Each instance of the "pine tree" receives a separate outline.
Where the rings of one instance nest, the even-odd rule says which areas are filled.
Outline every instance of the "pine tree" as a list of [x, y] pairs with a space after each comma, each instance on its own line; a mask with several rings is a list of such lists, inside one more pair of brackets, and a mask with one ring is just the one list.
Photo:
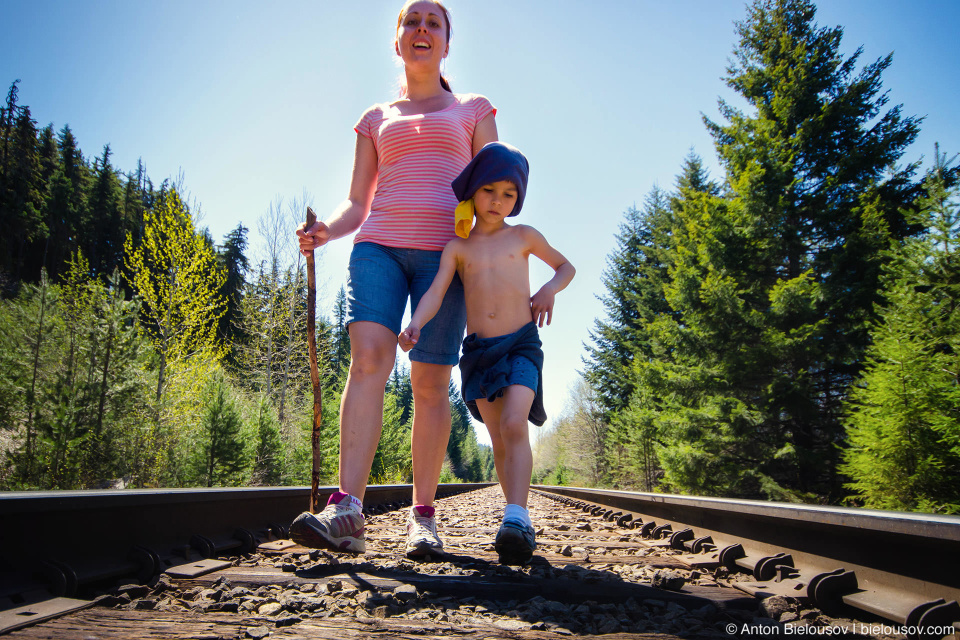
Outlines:
[[45, 244], [46, 264], [52, 274], [62, 274], [67, 268], [67, 263], [73, 253], [77, 251], [82, 228], [87, 217], [87, 195], [88, 169], [77, 146], [76, 141], [69, 126], [64, 126], [58, 134], [57, 142], [60, 161], [50, 180], [48, 196], [45, 209], [45, 220], [50, 231], [49, 242]]
[[[43, 221], [44, 189], [41, 183], [41, 169], [38, 145], [36, 123], [31, 116], [29, 107], [17, 105], [8, 98], [8, 107], [5, 111], [4, 161], [0, 168], [0, 270], [9, 274], [13, 282], [18, 282], [26, 275], [36, 281], [40, 274], [25, 274], [23, 270], [28, 244], [46, 238], [48, 231]], [[10, 92], [15, 96], [15, 86]]]
[[957, 203], [957, 173], [936, 150], [936, 163], [925, 181], [926, 195], [920, 199], [917, 221], [928, 230], [925, 234], [891, 250], [884, 270], [885, 302], [871, 332], [872, 340], [864, 373], [850, 394], [845, 421], [850, 446], [844, 451], [841, 469], [851, 480], [847, 485], [867, 507], [960, 514], [960, 384], [960, 224]]
[[400, 421], [405, 423], [412, 418], [413, 412], [413, 395], [410, 374], [409, 370], [402, 366], [398, 358], [392, 373], [386, 385], [386, 392], [394, 395], [397, 399], [397, 404], [400, 410]]
[[388, 392], [384, 397], [384, 404], [382, 430], [370, 472], [370, 484], [391, 484], [409, 482], [412, 478], [412, 463], [410, 437], [411, 431], [411, 422], [402, 422], [400, 418], [402, 413], [397, 396]]
[[279, 426], [274, 408], [266, 398], [262, 398], [257, 406], [257, 446], [254, 458], [252, 484], [271, 486], [280, 484], [284, 465], [282, 445]]
[[119, 180], [110, 162], [110, 145], [106, 144], [103, 150], [103, 155], [95, 163], [95, 176], [88, 199], [89, 211], [85, 233], [85, 253], [89, 259], [94, 273], [105, 276], [111, 273], [121, 262], [124, 240], [130, 230], [124, 219], [122, 207], [123, 203], [122, 192]]
[[833, 471], [843, 432], [839, 422], [840, 404], [858, 368], [868, 339], [865, 329], [878, 297], [878, 272], [886, 237], [900, 238], [913, 230], [900, 212], [913, 198], [912, 166], [889, 172], [917, 133], [917, 119], [902, 116], [899, 105], [884, 111], [887, 99], [881, 91], [881, 75], [891, 62], [889, 55], [856, 71], [860, 51], [845, 60], [839, 52], [842, 30], [816, 27], [813, 4], [804, 0], [755, 0], [738, 28], [739, 40], [725, 81], [750, 105], [749, 114], [720, 101], [726, 125], [706, 121], [727, 174], [728, 191], [721, 198], [707, 192], [679, 198], [673, 260], [666, 295], [674, 317], [661, 323], [654, 340], [668, 346], [670, 356], [644, 372], [663, 393], [647, 400], [663, 403], [657, 422], [667, 427], [659, 456], [670, 488], [678, 491], [813, 500], [814, 494], [833, 496], [839, 487]]
[[[452, 380], [450, 381], [448, 392], [451, 408], [451, 432], [447, 444], [446, 457], [455, 476], [466, 481], [471, 475], [470, 468], [473, 462], [470, 458], [468, 442], [476, 442], [472, 424], [472, 419], [460, 392]], [[412, 392], [409, 399], [412, 407]]]
[[242, 421], [236, 402], [222, 374], [217, 374], [212, 381], [209, 398], [205, 408], [201, 430], [200, 452], [204, 455], [199, 459], [203, 466], [203, 475], [206, 481], [206, 486], [211, 487], [215, 484], [229, 484], [230, 477], [243, 469], [246, 462], [244, 458], [244, 443], [241, 438]]
[[226, 274], [221, 295], [226, 301], [226, 310], [219, 323], [218, 330], [219, 338], [229, 347], [228, 361], [231, 365], [236, 363], [238, 345], [245, 340], [244, 325], [242, 317], [242, 300], [246, 274], [249, 268], [249, 263], [245, 253], [248, 229], [241, 224], [226, 235], [218, 253], [220, 264]]
[[334, 305], [333, 340], [334, 338], [333, 357], [334, 360], [333, 365], [334, 371], [339, 372], [348, 370], [350, 359], [350, 341], [348, 329], [346, 323], [346, 294], [345, 287], [342, 285], [337, 294]]
[[649, 342], [644, 335], [644, 325], [657, 315], [669, 311], [663, 299], [662, 288], [666, 270], [664, 249], [667, 245], [670, 219], [666, 194], [655, 186], [648, 196], [641, 211], [631, 207], [625, 213], [616, 238], [616, 247], [607, 259], [607, 266], [602, 276], [605, 292], [600, 298], [606, 312], [606, 320], [597, 320], [590, 336], [594, 346], [587, 346], [588, 358], [585, 362], [585, 376], [597, 394], [606, 421], [627, 405], [634, 391], [634, 379], [630, 374], [633, 360], [648, 350]]
[[126, 177], [123, 200], [124, 217], [133, 241], [134, 246], [138, 246], [142, 240], [144, 229], [144, 213], [154, 207], [156, 199], [152, 182], [146, 174], [146, 169], [142, 159], [138, 159], [137, 172], [128, 173]]

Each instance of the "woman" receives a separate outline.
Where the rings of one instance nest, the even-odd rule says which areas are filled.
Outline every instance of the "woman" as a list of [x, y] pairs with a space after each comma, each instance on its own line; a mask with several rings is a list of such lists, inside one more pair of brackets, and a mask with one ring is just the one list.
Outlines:
[[[301, 545], [364, 553], [362, 501], [381, 431], [384, 389], [395, 362], [397, 336], [408, 296], [414, 309], [436, 275], [442, 248], [454, 235], [454, 210], [457, 204], [450, 183], [484, 144], [497, 140], [495, 109], [483, 95], [453, 93], [441, 72], [441, 63], [448, 54], [451, 30], [448, 10], [436, 0], [410, 0], [399, 13], [394, 49], [403, 62], [405, 83], [399, 100], [372, 106], [356, 124], [357, 140], [349, 196], [327, 220], [297, 231], [304, 253], [358, 230], [350, 260], [348, 280], [348, 320], [351, 343], [351, 364], [341, 403], [339, 488], [320, 514], [303, 513], [291, 524], [290, 537]], [[462, 287], [458, 279], [450, 287], [437, 315], [423, 329], [417, 347], [410, 352], [414, 413], [412, 439], [413, 503], [408, 519], [406, 552], [409, 557], [442, 553], [442, 543], [436, 533], [433, 503], [452, 422], [448, 394], [451, 369], [457, 361], [466, 318]]]

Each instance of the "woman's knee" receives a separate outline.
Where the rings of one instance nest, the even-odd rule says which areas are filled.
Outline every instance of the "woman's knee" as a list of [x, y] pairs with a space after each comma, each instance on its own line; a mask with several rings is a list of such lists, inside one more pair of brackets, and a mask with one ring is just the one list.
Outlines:
[[351, 344], [351, 359], [349, 375], [354, 379], [368, 378], [381, 380], [385, 383], [392, 371], [395, 362], [396, 346], [396, 337], [385, 327], [371, 323], [355, 323], [350, 326]]
[[411, 386], [415, 404], [423, 405], [444, 406], [449, 405], [449, 385], [452, 366], [420, 363], [414, 362], [411, 368]]
[[351, 382], [358, 383], [364, 381], [374, 381], [383, 383], [385, 385], [392, 370], [391, 363], [373, 355], [365, 355], [361, 357], [353, 356], [351, 362], [348, 377]]

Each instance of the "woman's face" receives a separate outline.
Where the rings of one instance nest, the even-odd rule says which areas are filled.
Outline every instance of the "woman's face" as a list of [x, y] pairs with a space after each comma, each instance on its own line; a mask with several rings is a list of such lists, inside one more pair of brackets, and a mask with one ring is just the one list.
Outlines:
[[448, 54], [448, 45], [446, 17], [443, 8], [428, 0], [424, 0], [408, 5], [400, 17], [395, 46], [397, 54], [402, 58], [405, 64], [428, 62], [439, 67], [441, 61]]

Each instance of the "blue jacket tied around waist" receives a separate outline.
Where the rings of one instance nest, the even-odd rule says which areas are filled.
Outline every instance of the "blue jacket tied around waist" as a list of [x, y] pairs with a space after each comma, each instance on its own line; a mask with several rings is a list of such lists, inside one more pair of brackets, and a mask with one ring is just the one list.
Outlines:
[[[484, 348], [482, 340], [472, 333], [463, 340], [463, 354], [459, 363], [462, 381], [461, 390], [467, 387], [467, 381], [474, 375], [481, 376], [480, 387], [489, 402], [503, 395], [503, 389], [508, 386], [507, 377], [510, 372], [509, 356], [519, 355], [527, 358], [535, 364], [539, 372], [537, 393], [529, 413], [528, 420], [537, 426], [542, 426], [547, 418], [543, 404], [542, 368], [544, 359], [536, 323], [530, 322], [517, 331], [488, 348]], [[471, 414], [478, 421], [483, 422], [475, 400], [465, 401]]]

